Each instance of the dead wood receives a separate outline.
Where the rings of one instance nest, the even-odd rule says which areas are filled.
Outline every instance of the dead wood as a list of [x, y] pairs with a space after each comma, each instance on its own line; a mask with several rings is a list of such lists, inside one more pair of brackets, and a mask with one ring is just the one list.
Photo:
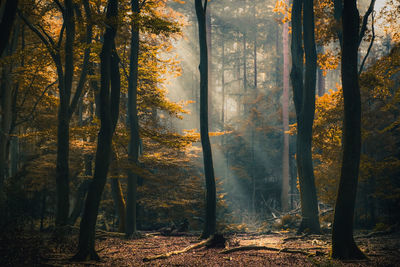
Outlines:
[[306, 234], [294, 236], [285, 238], [284, 237], [283, 242], [287, 242], [288, 241], [302, 239], [310, 235], [309, 233], [304, 233]]
[[146, 262], [158, 259], [164, 259], [169, 257], [175, 255], [181, 254], [200, 247], [205, 246], [213, 240], [214, 236], [211, 236], [211, 237], [198, 243], [188, 246], [185, 248], [181, 250], [177, 250], [168, 252], [166, 253], [148, 257], [143, 258], [143, 261]]
[[238, 251], [260, 250], [265, 250], [281, 252], [290, 253], [296, 253], [308, 256], [310, 253], [300, 250], [294, 250], [287, 248], [282, 248], [282, 249], [271, 247], [264, 246], [248, 245], [250, 246], [245, 246], [237, 247], [225, 250], [220, 252], [220, 254], [226, 254]]

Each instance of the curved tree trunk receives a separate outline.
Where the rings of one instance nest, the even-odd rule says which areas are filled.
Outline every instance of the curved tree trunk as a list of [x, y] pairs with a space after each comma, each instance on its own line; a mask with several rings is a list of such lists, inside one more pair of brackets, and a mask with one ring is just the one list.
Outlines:
[[344, 103], [343, 144], [343, 151], [341, 173], [337, 198], [335, 208], [332, 236], [332, 257], [339, 259], [359, 259], [366, 257], [359, 249], [355, 243], [353, 236], [353, 224], [356, 195], [358, 179], [361, 145], [361, 104], [357, 65], [358, 61], [358, 38], [356, 38], [359, 34], [359, 15], [356, 0], [344, 1], [342, 17], [342, 46], [341, 69]]
[[[301, 232], [306, 230], [315, 233], [320, 233], [320, 227], [318, 215], [318, 205], [314, 177], [311, 148], [312, 138], [312, 128], [314, 117], [315, 105], [316, 67], [316, 53], [314, 31], [314, 23], [313, 0], [294, 0], [292, 10], [292, 69], [291, 76], [294, 94], [294, 99], [296, 111], [298, 128], [297, 135], [297, 152], [296, 156], [299, 179], [302, 215], [302, 220], [298, 231]], [[303, 57], [302, 40], [304, 39], [305, 60], [306, 64], [304, 82], [303, 81]], [[302, 9], [304, 13], [302, 24]], [[304, 31], [302, 35], [302, 26]]]
[[[95, 163], [95, 167], [93, 179], [90, 185], [85, 204], [85, 209], [80, 226], [78, 253], [72, 258], [75, 260], [84, 260], [88, 259], [98, 260], [99, 258], [95, 250], [95, 228], [101, 196], [105, 185], [111, 157], [111, 146], [112, 138], [118, 118], [119, 108], [120, 88], [119, 59], [115, 47], [114, 41], [117, 29], [116, 18], [118, 15], [118, 0], [109, 0], [107, 8], [107, 20], [115, 22], [106, 28], [102, 50], [100, 56], [101, 64], [100, 68], [101, 76], [100, 101], [100, 114], [101, 126], [99, 131]], [[110, 82], [111, 84], [111, 93], [110, 90]]]
[[206, 212], [204, 229], [202, 235], [203, 239], [215, 234], [216, 230], [216, 190], [212, 157], [212, 153], [208, 130], [208, 69], [207, 46], [206, 21], [206, 17], [207, 1], [205, 1], [203, 6], [202, 0], [195, 0], [195, 6], [198, 23], [199, 32], [200, 54], [200, 63], [199, 67], [200, 73], [200, 131], [203, 154], [204, 167], [206, 184]]

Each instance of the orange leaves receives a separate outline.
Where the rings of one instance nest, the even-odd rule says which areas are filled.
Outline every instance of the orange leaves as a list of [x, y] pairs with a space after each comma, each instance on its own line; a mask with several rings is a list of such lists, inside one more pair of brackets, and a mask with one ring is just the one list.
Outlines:
[[339, 64], [340, 60], [340, 58], [338, 54], [329, 49], [328, 49], [322, 54], [318, 54], [318, 57], [317, 62], [320, 67], [323, 71], [323, 75], [326, 76], [327, 72], [327, 70], [333, 70], [337, 68]]
[[276, 13], [281, 14], [284, 16], [282, 20], [281, 21], [282, 23], [286, 23], [290, 21], [291, 19], [291, 6], [287, 4], [288, 3], [284, 0], [278, 0], [276, 3], [274, 9], [273, 7], [273, 12]]

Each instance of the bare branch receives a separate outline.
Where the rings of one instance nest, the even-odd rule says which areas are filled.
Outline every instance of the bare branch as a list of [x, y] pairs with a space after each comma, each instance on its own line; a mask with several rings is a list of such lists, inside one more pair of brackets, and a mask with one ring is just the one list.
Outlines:
[[19, 9], [18, 10], [17, 12], [19, 16], [32, 31], [36, 34], [46, 47], [48, 50], [53, 59], [55, 59], [56, 55], [56, 54], [53, 48], [50, 43], [42, 33], [25, 17]]
[[64, 16], [65, 10], [61, 3], [57, 0], [53, 0], [54, 2], [58, 7]]
[[65, 24], [63, 21], [62, 27], [60, 31], [60, 34], [58, 40], [57, 47], [60, 48], [61, 46], [62, 41], [65, 28]]
[[75, 93], [70, 106], [69, 109], [69, 116], [73, 116], [72, 115], [75, 110], [80, 97], [81, 97], [88, 71], [90, 56], [90, 45], [92, 41], [92, 37], [93, 33], [92, 29], [91, 14], [89, 5], [88, 0], [83, 0], [84, 7], [86, 15], [87, 20], [86, 33], [86, 47], [84, 51], [84, 57], [81, 69], [81, 73]]
[[139, 11], [142, 9], [146, 2], [146, 0], [144, 0], [140, 3], [139, 7]]
[[368, 48], [366, 55], [364, 57], [359, 70], [358, 75], [360, 76], [363, 70], [364, 66], [364, 65], [369, 54], [373, 45], [375, 37], [374, 22], [374, 11], [372, 14], [372, 26], [371, 24], [372, 32], [372, 36], [371, 41]]
[[19, 125], [33, 119], [34, 118], [34, 114], [38, 105], [44, 96], [48, 89], [55, 85], [58, 81], [57, 79], [56, 81], [55, 81], [47, 86], [39, 97], [37, 101], [35, 103], [31, 111], [27, 117], [21, 121], [20, 121], [16, 123], [15, 122], [15, 126]]
[[360, 33], [358, 45], [359, 47], [361, 43], [366, 31], [368, 22], [369, 15], [373, 12], [375, 3], [376, 0], [371, 0], [369, 7], [364, 16], [363, 19], [361, 28]]
[[46, 35], [47, 39], [48, 39], [50, 44], [53, 46], [55, 46], [55, 43], [53, 39], [45, 30], [39, 23], [37, 26], [40, 30], [41, 30], [44, 35]]

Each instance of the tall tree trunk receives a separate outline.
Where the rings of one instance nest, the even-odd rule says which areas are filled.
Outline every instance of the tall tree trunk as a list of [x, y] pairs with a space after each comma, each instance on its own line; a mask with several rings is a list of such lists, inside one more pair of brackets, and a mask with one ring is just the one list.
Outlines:
[[1, 18], [0, 19], [1, 20], [0, 25], [0, 57], [1, 57], [8, 44], [16, 13], [17, 12], [18, 0], [7, 0], [4, 2], [0, 1], [0, 5], [4, 5], [4, 10]]
[[[16, 94], [17, 88], [14, 84], [11, 73], [14, 66], [13, 64], [9, 65], [3, 65], [1, 69], [0, 88], [0, 109], [1, 113], [0, 120], [0, 201], [3, 191], [4, 179], [8, 177], [10, 167], [9, 160], [11, 135], [13, 131], [13, 120], [16, 118], [14, 105], [16, 100]], [[11, 40], [7, 37], [5, 52], [6, 57], [13, 55], [17, 47], [19, 35], [18, 27], [17, 26], [13, 32]], [[6, 9], [10, 4], [11, 3], [6, 3]], [[4, 14], [3, 19], [8, 18]], [[0, 26], [4, 28], [4, 25]], [[12, 27], [11, 23], [10, 27]]]
[[210, 144], [208, 128], [208, 68], [207, 45], [206, 20], [207, 0], [205, 1], [203, 6], [202, 0], [195, 0], [195, 6], [198, 23], [200, 51], [200, 63], [199, 67], [200, 73], [200, 131], [203, 154], [204, 167], [206, 184], [206, 202], [205, 223], [202, 237], [205, 238], [215, 234], [216, 230], [216, 189], [212, 156], [211, 144]]
[[281, 202], [281, 207], [283, 211], [288, 211], [289, 195], [289, 136], [287, 132], [289, 129], [289, 65], [289, 47], [288, 34], [289, 36], [288, 27], [288, 22], [283, 24], [282, 38], [283, 48], [283, 83], [282, 106], [283, 135], [283, 142], [282, 165], [282, 179]]
[[[118, 0], [108, 0], [106, 20], [114, 23], [109, 23], [104, 35], [104, 40], [102, 50], [100, 54], [101, 67], [100, 68], [101, 75], [100, 100], [100, 116], [101, 126], [99, 131], [95, 163], [95, 169], [93, 179], [90, 185], [85, 204], [85, 208], [80, 227], [78, 251], [73, 260], [84, 260], [88, 259], [98, 260], [99, 256], [95, 250], [95, 229], [101, 196], [105, 185], [111, 157], [111, 147], [112, 137], [117, 123], [119, 110], [120, 86], [119, 59], [116, 50], [114, 41], [117, 29], [118, 5]], [[110, 83], [111, 85], [111, 93], [110, 90]]]
[[359, 170], [361, 143], [361, 107], [360, 90], [358, 80], [358, 68], [357, 64], [358, 50], [358, 38], [354, 38], [359, 35], [359, 15], [356, 0], [349, 0], [343, 2], [342, 25], [342, 44], [341, 71], [343, 91], [344, 105], [343, 140], [343, 149], [341, 173], [337, 198], [335, 208], [332, 236], [332, 257], [339, 259], [358, 259], [365, 258], [365, 256], [356, 245], [353, 236], [353, 221]]
[[[130, 68], [128, 84], [128, 116], [130, 131], [130, 138], [128, 154], [130, 163], [134, 165], [138, 164], [139, 148], [140, 141], [139, 138], [139, 128], [137, 106], [138, 69], [139, 47], [139, 31], [138, 22], [136, 20], [132, 26], [130, 59]], [[130, 170], [128, 173], [128, 186], [126, 212], [126, 234], [128, 237], [133, 235], [137, 230], [136, 220], [137, 222], [136, 213], [137, 183], [137, 175]], [[138, 15], [140, 11], [139, 8], [139, 0], [132, 0], [131, 3], [132, 12]]]
[[214, 92], [213, 66], [212, 63], [212, 35], [211, 14], [211, 10], [210, 8], [206, 10], [206, 25], [207, 47], [207, 51], [208, 77], [208, 103], [209, 125], [209, 129], [213, 129], [214, 125], [213, 118], [214, 111], [213, 108], [212, 95]]
[[[298, 232], [301, 232], [307, 229], [311, 232], [316, 233], [320, 233], [320, 227], [318, 215], [318, 205], [315, 185], [311, 151], [312, 133], [312, 127], [314, 118], [315, 106], [316, 65], [316, 53], [314, 31], [314, 23], [313, 0], [294, 0], [292, 10], [292, 69], [291, 76], [293, 88], [298, 127], [297, 136], [297, 164], [300, 188], [302, 219]], [[302, 41], [304, 35], [305, 60], [306, 64], [304, 83], [303, 82], [303, 56]], [[302, 25], [302, 9], [304, 13]], [[302, 34], [302, 26], [304, 30], [304, 34]]]
[[69, 128], [70, 118], [69, 109], [74, 69], [74, 63], [73, 59], [74, 55], [73, 50], [74, 52], [75, 26], [73, 4], [71, 0], [64, 0], [65, 9], [64, 14], [65, 32], [66, 36], [65, 45], [64, 72], [59, 71], [60, 75], [63, 75], [63, 79], [59, 81], [60, 104], [58, 110], [57, 143], [56, 176], [56, 192], [57, 197], [56, 220], [56, 225], [57, 227], [66, 225], [68, 222], [70, 201], [69, 198]]

